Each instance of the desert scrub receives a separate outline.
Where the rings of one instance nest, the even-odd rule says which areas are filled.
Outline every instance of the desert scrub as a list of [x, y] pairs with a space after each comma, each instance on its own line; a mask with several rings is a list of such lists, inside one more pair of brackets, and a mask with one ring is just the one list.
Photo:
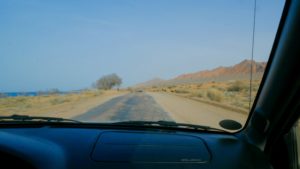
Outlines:
[[51, 104], [54, 105], [61, 104], [67, 102], [71, 101], [70, 100], [66, 98], [60, 97], [56, 98], [55, 98], [50, 101]]
[[226, 89], [224, 87], [213, 85], [212, 87], [216, 89], [217, 90], [224, 92]]
[[231, 103], [231, 105], [235, 106], [235, 107], [247, 109], [249, 108], [249, 103], [247, 102], [233, 101], [235, 102]]
[[201, 83], [202, 84], [198, 84], [197, 87], [200, 88], [201, 88], [203, 84]]
[[227, 91], [239, 92], [240, 91], [245, 90], [249, 89], [247, 88], [249, 87], [242, 82], [240, 81], [236, 81], [230, 85], [227, 89]]
[[164, 88], [160, 89], [164, 92], [167, 92], [167, 89]]
[[211, 89], [207, 91], [207, 96], [210, 100], [214, 101], [221, 102], [223, 98], [223, 93], [219, 91], [214, 89]]
[[173, 86], [169, 86], [166, 88], [171, 89], [172, 89], [176, 87], [177, 86], [171, 85]]
[[204, 98], [205, 97], [205, 93], [201, 91], [199, 92], [194, 92], [189, 95], [192, 97]]
[[177, 93], [184, 94], [189, 93], [189, 91], [182, 89], [176, 89], [175, 92]]
[[173, 93], [177, 91], [173, 89], [171, 89], [171, 90], [169, 91]]
[[85, 90], [87, 91], [83, 91], [76, 95], [87, 97], [95, 97], [100, 95], [104, 92], [101, 90], [93, 90], [95, 91], [89, 90]]

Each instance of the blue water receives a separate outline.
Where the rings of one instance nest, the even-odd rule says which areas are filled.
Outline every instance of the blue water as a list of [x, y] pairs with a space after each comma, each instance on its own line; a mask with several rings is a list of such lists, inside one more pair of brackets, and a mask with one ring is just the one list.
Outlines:
[[[36, 96], [40, 94], [41, 95], [47, 95], [50, 93], [44, 92], [45, 93], [35, 92], [5, 92], [1, 94], [4, 94], [5, 97], [10, 97], [25, 96]], [[80, 93], [80, 91], [63, 91], [65, 92], [60, 91], [59, 93], [56, 93], [62, 95], [72, 93]]]
[[5, 92], [7, 93], [2, 93], [9, 97], [25, 96], [37, 96], [38, 94], [38, 92]]

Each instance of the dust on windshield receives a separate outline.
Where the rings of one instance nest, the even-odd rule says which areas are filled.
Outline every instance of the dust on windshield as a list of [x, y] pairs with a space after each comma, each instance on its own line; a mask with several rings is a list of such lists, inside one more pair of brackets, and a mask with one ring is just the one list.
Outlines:
[[244, 0], [235, 0], [221, 1], [217, 0], [201, 1], [196, 0], [152, 1], [119, 0], [109, 1], [40, 1], [2, 0], [0, 4], [0, 47], [0, 116], [23, 115], [43, 117], [57, 117], [84, 122], [107, 123], [126, 121], [168, 121], [180, 123], [203, 125], [222, 129], [219, 123], [227, 118], [244, 125], [262, 80], [284, 5], [284, 1]]

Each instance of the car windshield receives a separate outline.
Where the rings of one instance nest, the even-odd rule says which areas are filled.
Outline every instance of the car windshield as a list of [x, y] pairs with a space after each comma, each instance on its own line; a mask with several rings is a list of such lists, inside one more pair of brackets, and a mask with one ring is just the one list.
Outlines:
[[76, 122], [76, 124], [89, 123], [139, 126], [144, 125], [180, 126], [189, 127], [197, 124], [199, 128], [238, 131], [245, 124], [263, 77], [277, 30], [284, 5], [284, 0], [172, 0], [160, 0], [142, 1], [131, 0], [93, 1], [76, 0], [72, 1], [58, 0], [51, 1], [29, 0], [0, 0], [0, 7], [0, 78], [0, 124], [12, 121], [16, 123], [27, 122]]

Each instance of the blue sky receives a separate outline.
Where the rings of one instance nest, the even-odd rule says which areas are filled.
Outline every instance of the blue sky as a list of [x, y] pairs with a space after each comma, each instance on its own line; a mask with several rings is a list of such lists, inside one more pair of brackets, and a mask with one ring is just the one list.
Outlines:
[[[221, 65], [226, 66], [232, 65], [251, 57], [251, 39], [253, 19], [253, 0], [117, 0], [74, 0], [70, 1], [56, 0], [0, 0], [0, 92], [17, 91], [28, 91], [45, 90], [55, 88], [62, 90], [69, 90], [80, 89], [88, 87], [101, 76], [112, 73], [118, 74], [123, 80], [123, 87], [133, 85], [157, 77], [168, 79], [183, 73], [187, 73], [216, 67]], [[280, 0], [257, 0], [257, 23], [254, 60], [267, 61], [277, 28], [284, 2]]]

